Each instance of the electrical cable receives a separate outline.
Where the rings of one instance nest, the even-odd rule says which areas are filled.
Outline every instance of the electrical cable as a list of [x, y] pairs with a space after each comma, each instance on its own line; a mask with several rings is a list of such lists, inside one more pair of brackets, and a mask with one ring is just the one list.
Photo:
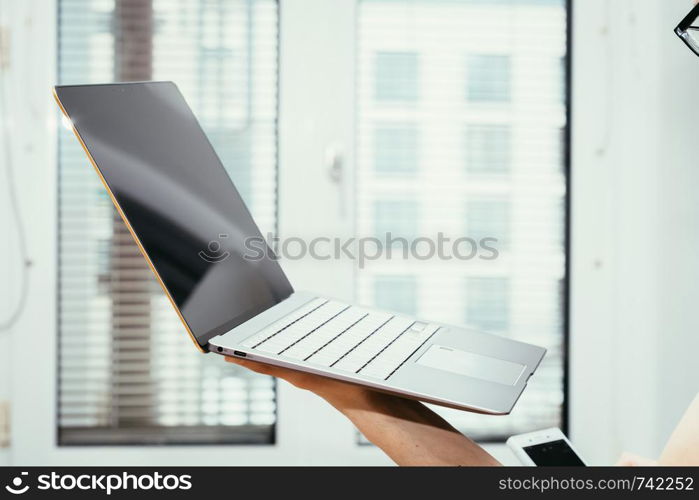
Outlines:
[[[2, 119], [2, 139], [4, 155], [4, 168], [6, 175], [10, 207], [16, 227], [21, 270], [20, 279], [20, 290], [19, 299], [15, 307], [11, 311], [8, 317], [0, 320], [0, 332], [9, 331], [17, 322], [25, 308], [29, 289], [29, 269], [31, 265], [27, 250], [26, 232], [19, 203], [14, 174], [12, 148], [10, 136], [9, 117], [10, 116], [7, 95], [7, 86], [6, 78], [0, 78], [0, 119]], [[9, 44], [4, 38], [0, 37], [0, 54], [9, 54]], [[2, 8], [2, 2], [0, 2], [0, 20], [4, 19]], [[5, 70], [0, 67], [0, 77]]]

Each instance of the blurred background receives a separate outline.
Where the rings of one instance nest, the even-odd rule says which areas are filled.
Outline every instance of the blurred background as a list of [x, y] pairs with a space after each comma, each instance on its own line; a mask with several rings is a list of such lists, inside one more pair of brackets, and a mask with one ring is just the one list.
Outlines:
[[388, 460], [346, 421], [312, 395], [197, 352], [123, 225], [73, 134], [62, 126], [51, 85], [173, 79], [193, 108], [263, 232], [283, 238], [394, 236], [411, 240], [438, 235], [498, 238], [497, 260], [379, 259], [361, 267], [351, 260], [282, 259], [294, 287], [450, 323], [467, 325], [548, 348], [548, 354], [511, 415], [497, 418], [441, 409], [437, 410], [506, 463], [515, 462], [503, 444], [510, 435], [555, 426], [565, 429], [588, 462], [610, 464], [623, 449], [656, 456], [680, 415], [699, 388], [699, 318], [694, 314], [699, 293], [699, 171], [695, 154], [699, 61], [671, 31], [693, 5], [685, 0], [0, 0], [0, 464], [388, 464]]

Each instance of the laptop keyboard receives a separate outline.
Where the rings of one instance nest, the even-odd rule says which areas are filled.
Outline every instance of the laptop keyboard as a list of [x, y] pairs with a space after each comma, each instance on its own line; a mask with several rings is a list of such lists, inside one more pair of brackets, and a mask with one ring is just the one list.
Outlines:
[[387, 379], [440, 328], [436, 325], [416, 321], [407, 317], [374, 311], [332, 300], [317, 298], [242, 342], [243, 346], [265, 353], [269, 353], [383, 380]]

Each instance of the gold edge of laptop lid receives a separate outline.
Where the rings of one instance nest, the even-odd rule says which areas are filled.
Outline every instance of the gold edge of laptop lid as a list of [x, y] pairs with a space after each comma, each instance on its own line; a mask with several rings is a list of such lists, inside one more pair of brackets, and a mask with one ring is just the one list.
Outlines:
[[141, 242], [108, 185], [95, 161], [84, 142], [60, 100], [55, 86], [52, 91], [54, 98], [63, 114], [70, 122], [70, 127], [78, 140], [104, 187], [117, 211], [140, 251], [174, 309], [194, 344], [200, 352], [204, 353], [208, 352], [200, 344], [191, 330], [152, 262]]

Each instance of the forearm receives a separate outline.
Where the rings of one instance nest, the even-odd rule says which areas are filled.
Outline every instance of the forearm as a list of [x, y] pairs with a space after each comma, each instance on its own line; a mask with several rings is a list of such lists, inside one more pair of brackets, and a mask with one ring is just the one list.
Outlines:
[[259, 373], [283, 378], [299, 388], [311, 391], [324, 399], [351, 420], [364, 436], [380, 448], [399, 465], [500, 465], [496, 460], [475, 443], [458, 432], [443, 419], [420, 403], [372, 391], [362, 387], [315, 375], [238, 358], [227, 357], [227, 361], [246, 367]]
[[478, 445], [460, 433], [438, 415], [419, 402], [414, 401], [365, 390], [349, 390], [343, 397], [334, 396], [324, 398], [351, 420], [367, 439], [380, 448], [398, 465], [463, 466], [477, 466], [500, 465], [494, 458]]

